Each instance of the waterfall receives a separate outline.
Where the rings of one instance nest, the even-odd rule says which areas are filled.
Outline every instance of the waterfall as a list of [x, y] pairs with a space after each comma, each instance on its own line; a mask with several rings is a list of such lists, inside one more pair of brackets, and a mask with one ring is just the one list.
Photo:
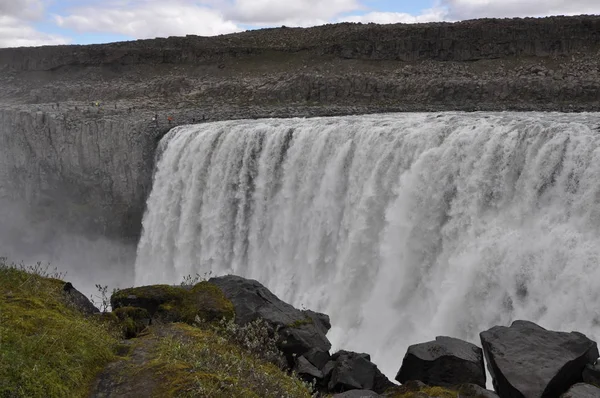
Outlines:
[[387, 375], [394, 377], [408, 346], [443, 334], [479, 343], [478, 333], [496, 324], [507, 325], [514, 319], [528, 319], [548, 328], [598, 335], [600, 320], [600, 165], [600, 114], [516, 113], [415, 113], [305, 119], [275, 119], [218, 122], [174, 128], [163, 140], [138, 250], [136, 284], [178, 283], [187, 275], [212, 271], [214, 276], [231, 273], [259, 280], [285, 301], [330, 314], [333, 326], [329, 335], [335, 347], [369, 353]]

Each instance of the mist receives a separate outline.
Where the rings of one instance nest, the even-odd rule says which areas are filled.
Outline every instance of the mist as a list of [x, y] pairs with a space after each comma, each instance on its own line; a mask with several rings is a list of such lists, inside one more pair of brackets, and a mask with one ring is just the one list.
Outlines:
[[126, 244], [92, 233], [82, 233], [66, 226], [52, 218], [39, 218], [36, 209], [6, 198], [0, 198], [0, 257], [6, 257], [9, 263], [22, 264], [26, 266], [34, 265], [38, 262], [51, 273], [60, 273], [65, 281], [71, 282], [74, 286], [88, 297], [93, 296], [94, 302], [99, 303], [99, 293], [95, 285], [108, 286], [109, 293], [115, 288], [125, 288], [133, 285], [136, 246], [132, 244]]

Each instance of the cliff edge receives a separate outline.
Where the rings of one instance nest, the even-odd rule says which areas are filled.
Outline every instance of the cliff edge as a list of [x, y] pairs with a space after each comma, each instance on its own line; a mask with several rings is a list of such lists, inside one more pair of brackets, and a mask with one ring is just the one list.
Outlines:
[[1, 49], [0, 59], [0, 198], [25, 202], [79, 230], [136, 242], [140, 232], [145, 200], [151, 186], [154, 151], [160, 138], [172, 127], [182, 124], [237, 118], [286, 117], [402, 111], [490, 110], [593, 111], [600, 109], [600, 16], [582, 16], [533, 19], [486, 19], [460, 22], [409, 25], [337, 24], [306, 29], [281, 27], [213, 37], [184, 36], [99, 45]]

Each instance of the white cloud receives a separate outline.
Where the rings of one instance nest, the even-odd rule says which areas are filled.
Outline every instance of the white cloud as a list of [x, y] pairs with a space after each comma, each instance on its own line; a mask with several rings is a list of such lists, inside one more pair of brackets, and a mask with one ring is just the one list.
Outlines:
[[0, 48], [5, 47], [34, 46], [60, 44], [65, 44], [69, 42], [67, 38], [57, 35], [51, 35], [37, 31], [33, 26], [33, 22], [44, 17], [44, 3], [40, 0], [0, 0]]
[[458, 20], [488, 17], [523, 17], [530, 16], [537, 17], [553, 15], [565, 15], [596, 14], [600, 14], [600, 1], [596, 0], [443, 0], [442, 4], [448, 8], [448, 18]]
[[306, 25], [313, 21], [331, 21], [341, 14], [356, 11], [363, 8], [357, 0], [262, 0], [235, 0], [233, 4], [229, 5], [226, 9], [226, 14], [230, 19], [235, 20], [241, 23], [253, 25], [279, 25], [291, 22], [295, 22], [294, 25]]
[[372, 12], [362, 15], [357, 15], [346, 17], [339, 19], [340, 22], [355, 22], [384, 24], [403, 23], [421, 23], [445, 20], [447, 12], [444, 8], [430, 8], [432, 9], [423, 10], [421, 14], [415, 15], [406, 13], [386, 12]]
[[128, 2], [126, 7], [118, 6], [124, 2], [105, 3], [101, 6], [91, 6], [74, 9], [70, 15], [63, 16], [55, 15], [55, 21], [60, 27], [69, 28], [79, 32], [94, 32], [117, 33], [136, 38], [150, 38], [161, 36], [195, 34], [208, 36], [234, 32], [241, 30], [234, 22], [225, 19], [219, 11], [207, 7], [197, 6], [184, 1], [176, 2], [137, 0]]

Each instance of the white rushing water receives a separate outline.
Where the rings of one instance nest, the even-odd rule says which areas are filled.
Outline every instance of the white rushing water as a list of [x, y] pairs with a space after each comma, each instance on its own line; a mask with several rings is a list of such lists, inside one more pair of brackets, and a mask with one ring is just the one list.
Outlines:
[[441, 114], [396, 114], [332, 118], [231, 121], [175, 128], [164, 138], [138, 250], [136, 284], [177, 283], [186, 275], [213, 271], [213, 276], [231, 273], [259, 280], [285, 301], [330, 314], [333, 326], [329, 336], [336, 348], [368, 352], [387, 375], [394, 378], [408, 345], [447, 335], [479, 343], [478, 333], [496, 324], [506, 325], [516, 319], [527, 319], [551, 329], [581, 332], [600, 337], [600, 181], [600, 114], [575, 115], [532, 113], [445, 113]]

